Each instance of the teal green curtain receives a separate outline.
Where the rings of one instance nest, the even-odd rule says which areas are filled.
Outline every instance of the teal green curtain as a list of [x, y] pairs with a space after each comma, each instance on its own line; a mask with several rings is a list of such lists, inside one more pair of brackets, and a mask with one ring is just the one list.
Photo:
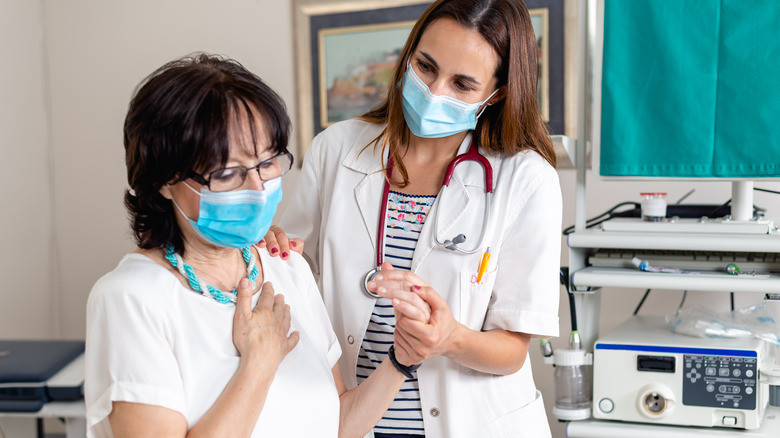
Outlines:
[[750, 178], [780, 176], [780, 0], [605, 0], [601, 127], [601, 174], [613, 176]]

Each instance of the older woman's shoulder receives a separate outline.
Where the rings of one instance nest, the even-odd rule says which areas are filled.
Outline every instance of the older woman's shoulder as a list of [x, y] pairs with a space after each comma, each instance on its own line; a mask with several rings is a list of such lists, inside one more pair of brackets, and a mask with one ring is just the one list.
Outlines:
[[168, 270], [148, 257], [138, 253], [131, 253], [125, 255], [114, 269], [97, 280], [90, 293], [89, 300], [122, 300], [130, 296], [140, 299], [160, 299], [162, 291], [171, 289], [178, 283], [178, 279]]

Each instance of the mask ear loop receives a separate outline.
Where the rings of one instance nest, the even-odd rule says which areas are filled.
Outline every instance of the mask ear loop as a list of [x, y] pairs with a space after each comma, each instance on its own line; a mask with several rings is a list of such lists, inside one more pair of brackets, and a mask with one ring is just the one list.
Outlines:
[[[481, 115], [490, 104], [488, 104], [483, 106], [477, 115], [476, 114], [475, 120], [478, 120]], [[485, 103], [493, 97], [498, 91], [498, 89], [496, 89], [495, 91], [484, 100], [482, 101], [483, 105]]]

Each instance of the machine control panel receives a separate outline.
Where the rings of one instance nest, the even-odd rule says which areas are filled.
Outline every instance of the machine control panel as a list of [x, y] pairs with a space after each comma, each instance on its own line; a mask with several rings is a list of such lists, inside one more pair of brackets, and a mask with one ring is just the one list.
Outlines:
[[708, 355], [693, 355], [685, 354], [683, 358], [684, 365], [683, 386], [683, 405], [752, 410], [756, 407], [758, 364], [757, 358]]

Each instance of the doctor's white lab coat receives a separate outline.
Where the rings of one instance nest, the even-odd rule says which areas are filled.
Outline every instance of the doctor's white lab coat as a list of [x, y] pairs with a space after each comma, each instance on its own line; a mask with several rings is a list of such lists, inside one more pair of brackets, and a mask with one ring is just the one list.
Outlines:
[[[427, 217], [413, 256], [412, 269], [447, 301], [457, 321], [475, 330], [503, 329], [543, 337], [558, 336], [559, 273], [562, 200], [556, 170], [536, 153], [529, 151], [509, 157], [500, 154], [486, 155], [492, 166], [494, 191], [491, 216], [483, 246], [492, 249], [488, 270], [481, 283], [476, 283], [476, 274], [485, 247], [468, 256], [435, 246], [433, 239], [434, 217], [439, 214], [438, 235], [443, 241], [463, 232], [467, 237], [464, 248], [476, 246], [483, 225], [485, 178], [481, 166], [471, 161], [459, 164], [444, 195], [439, 195]], [[315, 274], [335, 331], [344, 351], [339, 363], [348, 388], [356, 387], [356, 359], [375, 301], [363, 292], [362, 285], [366, 272], [375, 267], [378, 218], [386, 210], [380, 205], [384, 181], [382, 167], [388, 156], [380, 157], [372, 142], [385, 126], [351, 120], [333, 125], [315, 138], [305, 157], [301, 176], [280, 225], [291, 236], [305, 239], [304, 253]], [[442, 438], [507, 437], [543, 437], [551, 435], [540, 392], [536, 390], [528, 357], [520, 371], [502, 377], [475, 371], [439, 356], [424, 363], [417, 371], [426, 437]], [[461, 145], [459, 153], [465, 153], [471, 141], [470, 133]]]

